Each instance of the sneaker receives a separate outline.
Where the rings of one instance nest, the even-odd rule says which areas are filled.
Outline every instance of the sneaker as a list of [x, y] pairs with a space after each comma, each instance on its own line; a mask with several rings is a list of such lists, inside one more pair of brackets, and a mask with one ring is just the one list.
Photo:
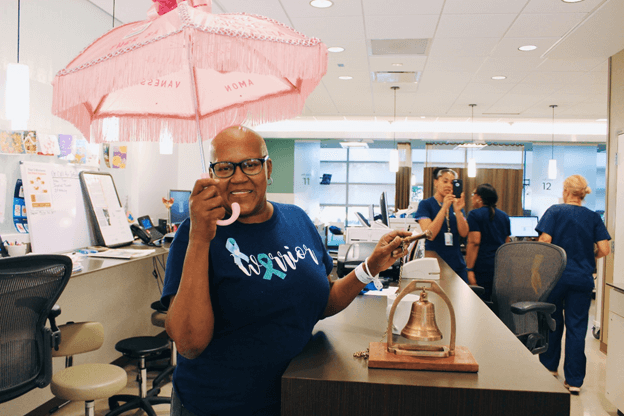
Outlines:
[[565, 380], [564, 385], [564, 387], [568, 389], [572, 394], [579, 394], [581, 389], [580, 387], [572, 386], [570, 386]]

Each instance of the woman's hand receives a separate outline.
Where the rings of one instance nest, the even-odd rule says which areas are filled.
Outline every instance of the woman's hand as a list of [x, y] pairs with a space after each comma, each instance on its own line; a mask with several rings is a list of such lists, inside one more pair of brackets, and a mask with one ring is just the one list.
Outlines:
[[216, 222], [225, 216], [225, 210], [223, 207], [223, 201], [217, 190], [218, 179], [207, 178], [197, 180], [195, 184], [189, 200], [190, 218], [190, 226], [189, 240], [208, 243], [215, 237], [217, 226]]
[[404, 231], [392, 231], [381, 237], [373, 252], [368, 259], [369, 272], [374, 276], [387, 269], [393, 265], [399, 258], [407, 254], [407, 246], [403, 247], [403, 239], [412, 235], [410, 232]]
[[445, 195], [443, 200], [441, 209], [445, 212], [448, 212], [451, 206], [455, 201], [456, 199], [453, 194], [454, 193], [450, 193], [446, 195]]

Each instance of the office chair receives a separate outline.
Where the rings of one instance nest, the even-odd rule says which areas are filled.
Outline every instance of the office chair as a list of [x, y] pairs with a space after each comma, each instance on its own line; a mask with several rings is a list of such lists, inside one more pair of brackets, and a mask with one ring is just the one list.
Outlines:
[[[153, 380], [152, 384], [153, 388], [159, 387], [163, 381], [173, 374], [174, 371], [177, 364], [177, 350], [175, 342], [169, 338], [169, 363], [164, 366], [159, 367], [155, 366], [149, 366], [147, 371], [154, 370], [159, 370], [160, 372], [158, 376]], [[168, 309], [158, 300], [151, 304], [151, 307], [154, 311], [151, 316], [151, 321], [154, 326], [165, 328], [165, 322]]]
[[111, 364], [97, 363], [91, 363], [72, 366], [73, 355], [84, 353], [99, 349], [104, 341], [104, 330], [102, 324], [98, 322], [85, 322], [71, 323], [59, 326], [62, 335], [62, 339], [58, 349], [51, 352], [54, 357], [66, 357], [66, 368], [54, 374], [51, 383], [51, 391], [56, 397], [70, 401], [85, 401], [85, 416], [94, 416], [94, 401], [110, 397], [120, 392], [127, 385], [127, 372], [122, 368]]
[[[55, 314], [51, 312], [55, 304], [68, 282], [72, 272], [72, 262], [69, 256], [42, 254], [14, 257], [0, 258], [0, 403], [14, 399], [36, 388], [43, 388], [50, 384], [52, 377], [52, 348], [58, 348], [60, 334], [54, 319], [60, 310], [56, 309]], [[50, 328], [45, 327], [46, 319], [50, 319]]]
[[561, 276], [565, 268], [567, 260], [565, 251], [560, 247], [553, 244], [531, 241], [520, 241], [505, 244], [498, 248], [495, 257], [495, 268], [492, 295], [492, 309], [505, 324], [533, 354], [539, 354], [548, 350], [548, 341], [549, 331], [555, 331], [555, 322], [551, 315], [556, 309], [555, 305], [545, 302]]

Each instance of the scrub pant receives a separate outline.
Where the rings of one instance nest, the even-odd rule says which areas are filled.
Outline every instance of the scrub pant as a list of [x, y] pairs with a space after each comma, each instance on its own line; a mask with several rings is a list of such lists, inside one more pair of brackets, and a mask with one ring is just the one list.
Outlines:
[[561, 342], [565, 323], [566, 335], [565, 344], [564, 373], [565, 379], [570, 386], [581, 387], [586, 373], [585, 339], [587, 334], [589, 313], [591, 303], [592, 289], [571, 285], [560, 280], [549, 296], [548, 302], [555, 304], [557, 309], [552, 315], [556, 322], [556, 330], [550, 333], [548, 350], [540, 355], [540, 362], [551, 371], [557, 371], [561, 356]]

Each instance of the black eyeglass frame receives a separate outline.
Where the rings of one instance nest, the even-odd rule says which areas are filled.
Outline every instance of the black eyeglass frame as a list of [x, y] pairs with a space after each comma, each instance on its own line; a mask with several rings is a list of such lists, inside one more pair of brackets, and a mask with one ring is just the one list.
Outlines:
[[[246, 159], [242, 161], [237, 163], [233, 162], [226, 162], [228, 161], [210, 163], [209, 166], [215, 176], [220, 179], [226, 179], [234, 176], [237, 166], [246, 176], [255, 176], [261, 173], [263, 169], [265, 163], [269, 158], [268, 154], [261, 158], [254, 158]], [[259, 161], [261, 164], [261, 169], [256, 173], [249, 174], [245, 172], [243, 168], [243, 164], [250, 161]], [[228, 164], [233, 167], [232, 173], [229, 175], [224, 177], [217, 174], [214, 168], [217, 164], [221, 164], [223, 163]]]

